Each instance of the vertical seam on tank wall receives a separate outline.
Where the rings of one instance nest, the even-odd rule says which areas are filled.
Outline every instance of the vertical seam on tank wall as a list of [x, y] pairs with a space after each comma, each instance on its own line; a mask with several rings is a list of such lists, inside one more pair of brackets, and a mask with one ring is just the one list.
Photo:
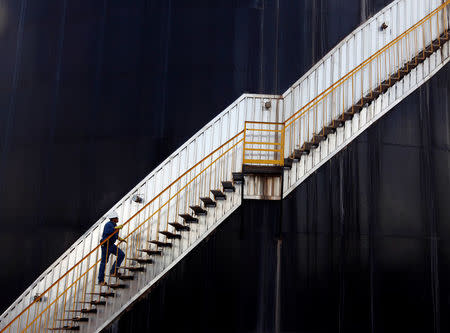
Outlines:
[[19, 71], [21, 64], [22, 49], [22, 45], [24, 33], [24, 24], [27, 6], [27, 0], [22, 0], [19, 18], [16, 48], [16, 52], [11, 92], [7, 116], [6, 121], [6, 125], [1, 153], [2, 158], [0, 158], [0, 191], [2, 191], [3, 185], [3, 180], [5, 176], [3, 171], [6, 163], [6, 158], [9, 151], [9, 137], [11, 133], [14, 121], [15, 107], [17, 89], [18, 81]]
[[276, 14], [275, 20], [276, 18], [275, 31], [275, 50], [274, 69], [274, 94], [278, 94], [278, 62], [279, 42], [279, 0], [276, 0], [276, 10], [275, 14]]
[[38, 224], [41, 224], [43, 218], [42, 213], [44, 205], [43, 203], [44, 199], [44, 196], [42, 192], [43, 189], [47, 188], [46, 184], [47, 182], [50, 166], [50, 161], [52, 154], [53, 147], [56, 122], [57, 106], [59, 98], [61, 76], [61, 72], [65, 35], [65, 31], [67, 11], [67, 0], [64, 0], [63, 5], [63, 9], [62, 13], [60, 38], [58, 44], [57, 64], [56, 69], [55, 82], [55, 86], [53, 102], [53, 106], [51, 110], [50, 119], [50, 132], [48, 138], [48, 148], [45, 160], [43, 162], [45, 163], [43, 173], [43, 178], [41, 184], [42, 185], [39, 189], [40, 194], [38, 208], [39, 206], [39, 213], [37, 214]]
[[263, 79], [263, 75], [264, 51], [264, 25], [265, 5], [265, 1], [263, 0], [262, 2], [262, 6], [260, 14], [261, 19], [260, 26], [260, 69], [259, 78], [258, 91], [259, 93], [263, 93], [264, 88]]

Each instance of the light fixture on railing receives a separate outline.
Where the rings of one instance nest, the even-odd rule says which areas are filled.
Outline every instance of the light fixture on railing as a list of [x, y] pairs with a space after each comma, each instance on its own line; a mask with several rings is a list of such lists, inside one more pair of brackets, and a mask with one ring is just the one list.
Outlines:
[[266, 110], [270, 110], [272, 105], [271, 106], [271, 101], [269, 100], [270, 101], [266, 101], [264, 104], [264, 109]]
[[132, 196], [132, 201], [138, 203], [142, 203], [144, 202], [144, 198], [143, 195], [140, 195], [136, 194]]
[[380, 25], [380, 30], [383, 31], [387, 29], [388, 27], [389, 26], [385, 23], [387, 22], [383, 22], [381, 26]]

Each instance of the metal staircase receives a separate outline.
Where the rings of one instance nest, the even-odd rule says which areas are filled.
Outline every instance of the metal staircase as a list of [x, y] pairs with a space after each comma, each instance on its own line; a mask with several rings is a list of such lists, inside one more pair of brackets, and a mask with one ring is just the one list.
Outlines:
[[124, 226], [119, 235], [128, 242], [119, 245], [126, 255], [118, 277], [106, 276], [107, 286], [97, 285], [97, 276], [101, 253], [100, 238], [105, 219], [101, 219], [27, 289], [0, 318], [0, 332], [82, 331], [87, 332], [100, 332], [145, 293], [171, 268], [204, 239], [236, 209], [240, 206], [242, 199], [264, 197], [267, 188], [261, 182], [270, 182], [272, 191], [278, 187], [280, 198], [285, 197], [310, 174], [445, 65], [450, 58], [449, 9], [450, 1], [397, 0], [357, 29], [326, 56], [282, 96], [256, 95], [244, 95], [218, 116], [175, 152], [112, 208], [117, 211]]

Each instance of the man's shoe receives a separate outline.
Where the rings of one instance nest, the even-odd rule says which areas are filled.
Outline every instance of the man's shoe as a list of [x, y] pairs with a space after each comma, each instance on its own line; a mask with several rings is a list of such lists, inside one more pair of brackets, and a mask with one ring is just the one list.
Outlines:
[[97, 283], [101, 286], [107, 286], [108, 284], [104, 281]]
[[118, 277], [122, 276], [122, 274], [118, 272], [115, 273], [110, 275], [112, 277], [120, 278]]

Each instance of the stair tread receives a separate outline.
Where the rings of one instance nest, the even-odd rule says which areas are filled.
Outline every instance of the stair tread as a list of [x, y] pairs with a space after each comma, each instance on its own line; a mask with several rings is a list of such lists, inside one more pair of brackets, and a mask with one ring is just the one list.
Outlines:
[[211, 192], [213, 195], [216, 201], [217, 200], [222, 200], [226, 199], [226, 196], [221, 190], [217, 189], [213, 189], [215, 190], [211, 190]]
[[180, 217], [183, 218], [185, 223], [196, 223], [198, 222], [198, 218], [195, 217], [188, 213], [182, 213], [184, 214], [179, 214]]
[[288, 169], [292, 168], [293, 159], [289, 157], [284, 159], [284, 163], [283, 167], [286, 169]]
[[53, 330], [57, 331], [58, 330], [80, 330], [80, 327], [78, 326], [62, 326], [64, 327], [59, 327], [47, 328], [47, 330], [53, 331]]
[[295, 149], [294, 152], [293, 156], [294, 160], [300, 160], [301, 156], [305, 154], [306, 154], [308, 153], [300, 149]]
[[134, 279], [134, 275], [130, 275], [120, 274], [119, 276], [115, 276], [109, 275], [109, 277], [115, 278], [119, 279], [123, 281], [133, 280]]
[[217, 203], [212, 199], [209, 197], [200, 197], [200, 200], [204, 203], [206, 207], [216, 207]]
[[140, 249], [137, 251], [144, 252], [148, 255], [161, 255], [162, 253], [162, 251], [160, 250], [144, 249]]
[[122, 289], [127, 288], [127, 285], [122, 283], [114, 283], [106, 285], [110, 288], [115, 289]]
[[301, 150], [302, 149], [307, 150], [311, 150], [311, 149], [319, 147], [318, 146], [318, 144], [314, 142], [305, 142], [302, 146]]
[[232, 172], [233, 182], [237, 184], [240, 183], [242, 183], [244, 181], [244, 177], [242, 172]]
[[148, 241], [151, 243], [161, 247], [172, 247], [172, 243], [168, 242], [164, 242], [157, 240], [151, 240], [153, 241]]
[[[92, 295], [96, 295], [102, 297], [113, 297], [116, 295], [112, 292], [89, 292], [86, 294]], [[124, 267], [119, 267], [119, 269], [121, 269]]]
[[145, 271], [145, 267], [141, 266], [122, 266], [118, 268], [124, 270], [137, 271]]
[[325, 126], [323, 129], [324, 135], [329, 136], [327, 135], [334, 134], [336, 131], [337, 130], [333, 127], [329, 126]]
[[130, 258], [126, 258], [129, 260], [140, 262], [147, 263], [153, 263], [153, 259], [148, 258], [132, 257]]
[[97, 305], [95, 306], [100, 305], [106, 305], [106, 301], [98, 300], [95, 300], [91, 301], [82, 301], [76, 302], [80, 304], [84, 304]]
[[178, 231], [190, 231], [190, 227], [188, 226], [186, 226], [178, 222], [170, 222], [169, 225], [170, 225], [176, 229]]
[[325, 140], [326, 139], [325, 135], [321, 134], [314, 134], [313, 137], [313, 142], [318, 143]]
[[196, 216], [201, 215], [205, 215], [207, 214], [207, 210], [206, 210], [202, 207], [199, 205], [191, 205], [193, 206], [189, 206], [194, 212]]
[[174, 233], [167, 231], [161, 231], [158, 233], [165, 235], [167, 238], [172, 239], [181, 239], [181, 235], [179, 234]]
[[234, 192], [235, 190], [235, 186], [234, 186], [232, 181], [223, 181], [221, 182], [224, 190], [224, 192]]
[[73, 310], [66, 310], [66, 312], [75, 313], [79, 312], [87, 314], [88, 313], [97, 313], [97, 309], [93, 308], [89, 309], [83, 308], [85, 309]]
[[60, 319], [55, 319], [58, 321], [66, 321], [83, 322], [88, 322], [89, 318], [87, 317], [74, 317], [70, 318], [66, 318]]

